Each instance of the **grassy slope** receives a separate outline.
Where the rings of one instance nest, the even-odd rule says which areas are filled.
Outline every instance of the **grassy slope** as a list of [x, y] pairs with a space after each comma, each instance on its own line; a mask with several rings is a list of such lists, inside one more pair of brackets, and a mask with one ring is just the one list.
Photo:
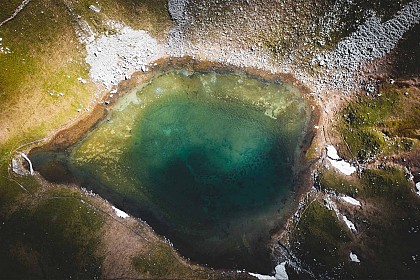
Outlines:
[[[360, 97], [345, 107], [335, 121], [337, 125], [333, 133], [341, 138], [341, 143], [337, 144], [340, 153], [343, 157], [365, 163], [380, 162], [364, 170], [360, 177], [343, 176], [335, 172], [323, 170], [319, 176], [319, 185], [321, 189], [349, 195], [363, 202], [362, 208], [346, 208], [344, 204], [339, 204], [341, 211], [355, 223], [360, 233], [348, 235], [348, 240], [340, 240], [336, 229], [333, 225], [331, 219], [337, 220], [333, 213], [319, 204], [311, 205], [305, 213], [295, 239], [297, 243], [296, 252], [302, 259], [316, 274], [337, 278], [367, 279], [365, 278], [384, 279], [392, 278], [401, 279], [416, 279], [420, 273], [417, 257], [420, 253], [420, 199], [413, 191], [413, 185], [401, 169], [388, 166], [387, 161], [394, 158], [397, 163], [416, 169], [416, 158], [419, 153], [420, 104], [418, 89], [398, 80], [408, 80], [418, 78], [419, 24], [417, 24], [397, 46], [392, 74], [397, 81], [393, 86], [387, 81], [380, 83], [377, 92], [373, 95]], [[353, 5], [366, 5], [385, 18], [389, 18], [406, 0], [400, 3], [393, 1], [373, 1], [367, 2], [353, 1]], [[355, 252], [361, 261], [360, 265], [349, 261], [350, 251]], [[337, 259], [329, 259], [324, 255], [332, 248], [336, 248]], [[348, 17], [363, 19], [363, 13], [355, 9]], [[349, 31], [353, 22], [344, 19]], [[340, 38], [348, 33], [339, 32], [333, 36]]]
[[[100, 277], [101, 258], [97, 253], [100, 246], [100, 233], [105, 217], [80, 200], [89, 200], [75, 190], [54, 186], [44, 187], [32, 177], [17, 177], [9, 179], [8, 166], [15, 149], [23, 145], [46, 136], [52, 131], [66, 124], [80, 115], [76, 110], [86, 108], [100, 89], [92, 83], [82, 84], [77, 80], [78, 76], [88, 80], [89, 65], [84, 62], [85, 52], [74, 31], [75, 17], [68, 10], [69, 5], [100, 32], [108, 28], [103, 22], [107, 20], [107, 16], [120, 20], [128, 19], [126, 23], [136, 28], [142, 28], [156, 34], [165, 34], [170, 24], [165, 1], [97, 1], [96, 5], [108, 14], [97, 14], [88, 9], [90, 1], [53, 1], [45, 0], [30, 2], [15, 18], [0, 28], [0, 35], [4, 47], [10, 48], [11, 54], [0, 54], [0, 140], [0, 241], [0, 264], [1, 278], [8, 279], [67, 279], [71, 278], [84, 279], [94, 279]], [[13, 13], [20, 1], [5, 1], [0, 4], [0, 21]], [[26, 193], [20, 186], [24, 186], [30, 194]]]
[[[319, 179], [319, 184], [322, 190], [327, 190], [349, 195], [364, 202], [362, 208], [346, 209], [343, 213], [351, 217], [360, 233], [350, 235], [351, 238], [342, 243], [338, 242], [332, 245], [340, 250], [346, 250], [346, 254], [339, 260], [328, 262], [321, 258], [321, 265], [313, 266], [317, 273], [332, 276], [338, 273], [329, 267], [330, 263], [340, 263], [343, 269], [339, 272], [341, 277], [361, 279], [371, 277], [381, 279], [385, 278], [414, 279], [420, 272], [418, 265], [412, 257], [420, 254], [420, 234], [418, 225], [420, 221], [420, 200], [413, 191], [412, 185], [406, 178], [404, 172], [397, 168], [391, 167], [385, 167], [381, 169], [366, 169], [360, 178], [350, 178], [328, 171], [321, 173]], [[320, 241], [316, 250], [312, 249], [314, 240], [309, 239], [309, 241], [303, 240], [300, 250], [306, 253], [309, 249], [308, 255], [303, 254], [305, 261], [310, 264], [314, 260], [325, 255], [319, 251], [327, 245]], [[317, 228], [325, 227], [326, 221], [321, 219], [312, 224], [313, 218], [308, 225], [302, 229], [305, 233], [310, 234]], [[360, 264], [350, 263], [348, 255], [350, 251], [355, 252], [361, 260]], [[331, 230], [323, 229], [321, 236], [331, 234]], [[306, 217], [318, 214], [310, 209]]]
[[[331, 277], [362, 279], [371, 277], [381, 279], [385, 278], [414, 279], [420, 274], [417, 257], [420, 253], [420, 198], [414, 193], [413, 184], [402, 169], [389, 164], [390, 159], [413, 170], [418, 170], [415, 158], [419, 155], [420, 101], [417, 89], [398, 81], [393, 85], [386, 81], [379, 85], [379, 91], [374, 94], [361, 96], [342, 110], [335, 121], [337, 125], [333, 132], [341, 138], [341, 143], [337, 144], [341, 155], [349, 159], [354, 159], [366, 166], [360, 176], [344, 176], [332, 171], [322, 170], [318, 178], [320, 189], [348, 195], [360, 200], [363, 204], [361, 209], [352, 207], [348, 208], [345, 203], [339, 204], [340, 210], [354, 222], [359, 232], [355, 234], [349, 234], [347, 240], [340, 239], [330, 217], [335, 217], [334, 213], [319, 204], [311, 205], [305, 212], [294, 240], [296, 253], [316, 274]], [[361, 261], [360, 265], [350, 262], [349, 255], [350, 251], [355, 252]], [[324, 254], [336, 247], [337, 258], [330, 259]], [[406, 79], [410, 71], [395, 72], [397, 78], [401, 75]], [[399, 51], [404, 52], [404, 48], [400, 46]]]
[[341, 127], [340, 131], [345, 142], [350, 146], [350, 152], [346, 149], [342, 150], [347, 152], [346, 156], [349, 158], [355, 158], [362, 163], [381, 155], [388, 155], [392, 153], [409, 151], [415, 148], [416, 144], [420, 138], [418, 131], [420, 127], [420, 101], [415, 92], [405, 88], [399, 88], [395, 86], [386, 85], [379, 90], [380, 96], [376, 95], [372, 97], [362, 97], [355, 102], [350, 104], [344, 109]]

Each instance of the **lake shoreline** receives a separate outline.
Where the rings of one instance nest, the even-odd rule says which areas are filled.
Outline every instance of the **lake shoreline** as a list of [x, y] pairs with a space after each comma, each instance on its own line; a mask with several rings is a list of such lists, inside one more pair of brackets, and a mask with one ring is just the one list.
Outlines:
[[[252, 68], [240, 68], [233, 66], [228, 66], [218, 63], [194, 60], [189, 57], [182, 58], [171, 58], [158, 60], [148, 72], [137, 72], [131, 76], [131, 79], [120, 82], [118, 86], [118, 93], [115, 94], [111, 100], [109, 91], [104, 95], [100, 103], [95, 106], [91, 113], [72, 124], [68, 127], [58, 131], [47, 143], [35, 147], [30, 150], [34, 152], [41, 151], [65, 150], [83, 138], [100, 123], [106, 119], [108, 113], [112, 110], [115, 103], [115, 99], [121, 97], [131, 90], [134, 86], [144, 83], [163, 73], [173, 70], [185, 69], [186, 71], [199, 72], [236, 73], [267, 82], [281, 83], [283, 82], [291, 84], [295, 87], [298, 88], [307, 107], [308, 120], [306, 125], [307, 131], [302, 132], [302, 137], [301, 144], [296, 150], [297, 157], [294, 163], [292, 190], [294, 192], [285, 215], [277, 224], [282, 225], [272, 230], [276, 233], [271, 236], [282, 235], [287, 228], [285, 226], [287, 222], [293, 215], [298, 207], [297, 203], [309, 189], [312, 186], [310, 170], [313, 162], [306, 159], [306, 154], [317, 132], [315, 128], [319, 121], [320, 111], [313, 98], [308, 94], [309, 90], [296, 80], [290, 75], [275, 74]], [[278, 241], [273, 239], [271, 243], [274, 244]]]

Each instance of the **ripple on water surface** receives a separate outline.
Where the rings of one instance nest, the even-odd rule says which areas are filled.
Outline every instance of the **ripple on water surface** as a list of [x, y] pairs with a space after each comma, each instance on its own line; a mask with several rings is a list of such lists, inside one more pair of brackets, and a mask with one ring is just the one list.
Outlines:
[[278, 226], [291, 194], [292, 169], [295, 153], [306, 124], [306, 107], [297, 90], [288, 85], [264, 82], [241, 75], [230, 74], [170, 72], [151, 80], [148, 84], [137, 87], [120, 99], [108, 118], [72, 149], [69, 157], [46, 154], [34, 154], [33, 160], [40, 171], [50, 169], [54, 160], [61, 169], [63, 165], [84, 185], [92, 188], [121, 208], [148, 221], [158, 232], [170, 238], [183, 255], [199, 262], [222, 268], [243, 268], [255, 271], [268, 272], [272, 269], [267, 247], [272, 229]]

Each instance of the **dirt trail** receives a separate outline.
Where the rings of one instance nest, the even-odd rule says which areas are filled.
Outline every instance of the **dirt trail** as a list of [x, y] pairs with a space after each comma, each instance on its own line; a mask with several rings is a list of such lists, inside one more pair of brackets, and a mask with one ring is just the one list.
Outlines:
[[6, 23], [11, 20], [15, 18], [20, 11], [24, 9], [23, 8], [32, 0], [23, 0], [21, 4], [16, 8], [14, 12], [11, 16], [0, 23], [0, 27], [1, 27]]

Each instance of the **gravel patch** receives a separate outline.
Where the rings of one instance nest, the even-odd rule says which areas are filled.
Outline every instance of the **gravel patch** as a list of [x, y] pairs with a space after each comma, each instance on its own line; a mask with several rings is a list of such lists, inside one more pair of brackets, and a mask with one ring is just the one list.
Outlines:
[[86, 60], [91, 66], [90, 74], [92, 79], [103, 84], [108, 88], [129, 77], [134, 71], [147, 71], [147, 65], [160, 58], [190, 56], [197, 59], [222, 63], [239, 67], [252, 67], [275, 73], [290, 73], [311, 89], [314, 94], [322, 94], [332, 90], [339, 90], [345, 94], [359, 88], [364, 81], [357, 71], [372, 60], [382, 57], [391, 51], [405, 33], [420, 20], [420, 0], [412, 1], [396, 13], [394, 17], [383, 23], [379, 17], [373, 16], [365, 21], [355, 32], [340, 42], [334, 50], [328, 51], [309, 52], [312, 56], [311, 65], [294, 59], [292, 55], [281, 60], [274, 60], [271, 53], [264, 49], [245, 44], [239, 45], [226, 37], [215, 38], [198, 33], [200, 40], [193, 42], [187, 39], [184, 32], [188, 26], [194, 24], [193, 19], [188, 16], [188, 0], [168, 0], [168, 6], [171, 17], [176, 24], [169, 33], [167, 44], [160, 44], [145, 31], [132, 29], [121, 24], [117, 34], [111, 35], [102, 35], [96, 38], [92, 34], [91, 29], [81, 18], [81, 25], [89, 37], [88, 41], [85, 35], [86, 48], [88, 53]]
[[146, 31], [140, 30], [134, 30], [128, 27], [123, 27], [116, 35], [103, 35], [92, 42], [86, 45], [87, 53], [86, 62], [91, 65], [90, 75], [93, 80], [100, 82], [108, 89], [113, 85], [117, 85], [122, 80], [129, 79], [132, 73], [138, 71], [145, 71], [148, 64], [166, 55], [165, 50], [163, 46], [158, 43], [156, 39], [150, 36]]
[[385, 22], [381, 22], [381, 18], [374, 16], [370, 18], [363, 24], [352, 34], [339, 43], [334, 51], [326, 54], [325, 58], [319, 61], [330, 67], [337, 68], [345, 68], [352, 71], [359, 69], [365, 63], [381, 57], [390, 52], [397, 44], [404, 34], [420, 21], [420, 1], [413, 1], [404, 7], [391, 19]]

